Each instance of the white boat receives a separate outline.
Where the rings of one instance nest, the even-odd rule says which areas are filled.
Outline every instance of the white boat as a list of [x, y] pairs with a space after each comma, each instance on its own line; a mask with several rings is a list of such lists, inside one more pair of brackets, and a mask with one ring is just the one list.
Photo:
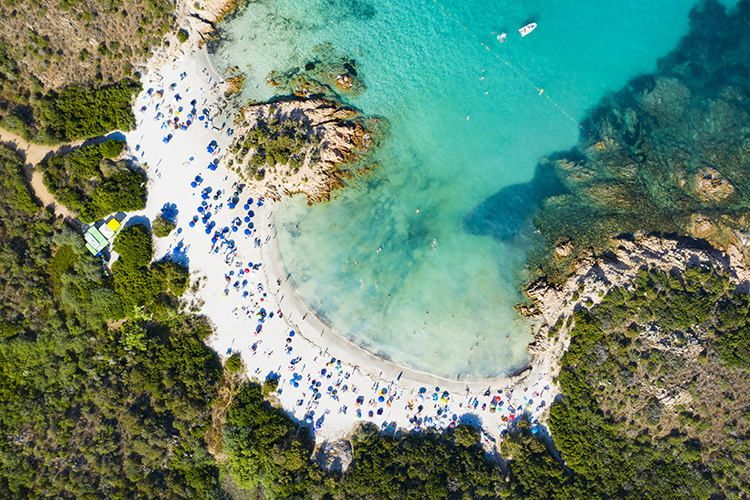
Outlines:
[[518, 30], [522, 37], [523, 37], [527, 35], [533, 31], [537, 26], [537, 24], [535, 23], [531, 23], [527, 25]]

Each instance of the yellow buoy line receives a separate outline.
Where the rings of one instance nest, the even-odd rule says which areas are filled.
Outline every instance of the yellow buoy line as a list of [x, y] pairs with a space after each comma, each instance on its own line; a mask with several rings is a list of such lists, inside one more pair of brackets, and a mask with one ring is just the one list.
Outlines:
[[583, 131], [590, 135], [590, 134], [578, 121], [569, 114], [547, 94], [544, 93], [544, 89], [539, 87], [521, 72], [505, 60], [489, 46], [483, 42], [471, 31], [455, 17], [437, 0], [432, 0], [444, 13], [495, 57], [523, 80], [531, 86], [536, 89], [540, 96], [544, 97], [562, 113], [579, 127]]

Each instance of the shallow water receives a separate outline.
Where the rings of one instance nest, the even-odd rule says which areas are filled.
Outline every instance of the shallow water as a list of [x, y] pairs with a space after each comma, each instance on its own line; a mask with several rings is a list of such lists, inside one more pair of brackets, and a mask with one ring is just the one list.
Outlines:
[[[481, 202], [508, 185], [531, 180], [536, 163], [547, 154], [573, 147], [580, 132], [578, 123], [606, 92], [617, 90], [630, 78], [655, 69], [655, 60], [672, 49], [688, 27], [688, 11], [697, 2], [684, 0], [610, 2], [604, 10], [598, 1], [448, 1], [442, 6], [472, 33], [461, 27], [433, 1], [270, 0], [249, 4], [238, 16], [222, 24], [222, 40], [213, 59], [220, 71], [236, 66], [247, 75], [242, 98], [269, 99], [275, 90], [264, 82], [268, 72], [306, 64], [315, 45], [329, 41], [337, 52], [355, 58], [368, 90], [347, 102], [369, 114], [387, 118], [391, 135], [375, 156], [380, 166], [371, 177], [337, 194], [331, 203], [308, 208], [302, 198], [283, 201], [276, 218], [279, 243], [284, 262], [302, 295], [342, 335], [398, 363], [443, 376], [490, 376], [509, 372], [527, 362], [526, 346], [532, 339], [532, 326], [511, 308], [520, 301], [526, 252], [534, 235], [533, 228], [518, 221], [525, 211], [508, 211], [508, 227], [525, 229], [506, 242], [468, 233], [464, 220]], [[523, 39], [516, 30], [531, 20], [540, 26]], [[507, 31], [508, 42], [500, 45], [492, 31]]]

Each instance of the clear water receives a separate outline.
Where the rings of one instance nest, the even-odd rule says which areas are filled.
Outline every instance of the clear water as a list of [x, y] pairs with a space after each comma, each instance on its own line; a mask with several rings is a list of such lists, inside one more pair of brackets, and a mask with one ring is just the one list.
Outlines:
[[[305, 64], [316, 44], [330, 42], [338, 53], [355, 57], [368, 89], [349, 103], [367, 114], [388, 118], [391, 135], [375, 157], [381, 166], [368, 180], [360, 180], [326, 204], [308, 208], [302, 198], [283, 201], [276, 218], [279, 243], [284, 262], [303, 297], [345, 337], [400, 364], [448, 377], [481, 377], [507, 373], [525, 364], [533, 325], [520, 318], [511, 307], [522, 299], [519, 289], [524, 279], [525, 255], [534, 234], [531, 227], [508, 243], [467, 233], [463, 218], [502, 187], [532, 179], [536, 163], [544, 156], [574, 146], [581, 129], [564, 112], [579, 121], [607, 92], [619, 90], [633, 76], [654, 70], [656, 60], [672, 49], [688, 28], [688, 12], [697, 2], [684, 0], [602, 2], [598, 1], [445, 0], [444, 7], [477, 37], [468, 34], [433, 1], [269, 0], [249, 4], [237, 17], [222, 24], [222, 42], [213, 58], [220, 71], [236, 66], [247, 75], [243, 98], [269, 99], [274, 89], [265, 83], [267, 73]], [[516, 30], [532, 20], [540, 26], [524, 39]], [[508, 42], [501, 45], [491, 32], [508, 32]], [[503, 61], [479, 44], [486, 43]], [[544, 97], [534, 87], [544, 88]]]

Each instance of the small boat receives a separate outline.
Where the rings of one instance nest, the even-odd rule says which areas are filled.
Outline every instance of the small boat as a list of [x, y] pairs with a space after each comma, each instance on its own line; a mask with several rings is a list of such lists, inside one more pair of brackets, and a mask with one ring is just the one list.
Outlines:
[[523, 37], [527, 35], [533, 31], [537, 26], [537, 24], [535, 23], [531, 23], [527, 25], [518, 30], [522, 37]]

